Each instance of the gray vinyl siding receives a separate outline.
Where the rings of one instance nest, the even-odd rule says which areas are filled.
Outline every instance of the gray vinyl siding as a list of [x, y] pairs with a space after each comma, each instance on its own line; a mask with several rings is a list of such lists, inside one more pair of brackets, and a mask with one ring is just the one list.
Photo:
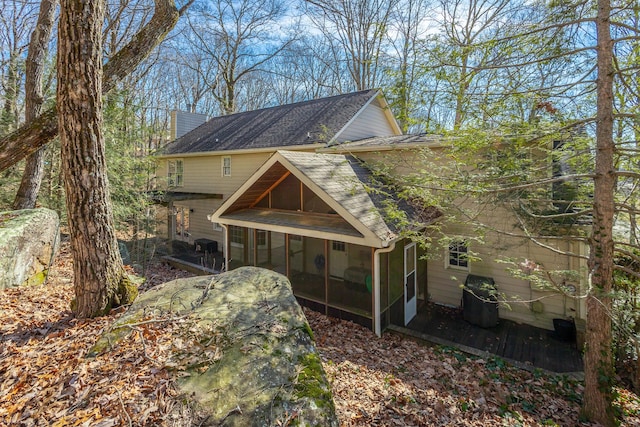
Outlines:
[[182, 136], [201, 125], [207, 121], [207, 115], [198, 113], [194, 113], [175, 110], [171, 112], [171, 139], [174, 140]]
[[389, 121], [389, 117], [385, 113], [384, 109], [377, 105], [377, 103], [370, 103], [347, 127], [337, 138], [339, 142], [349, 141], [353, 141], [374, 136], [386, 136], [395, 134], [394, 130]]

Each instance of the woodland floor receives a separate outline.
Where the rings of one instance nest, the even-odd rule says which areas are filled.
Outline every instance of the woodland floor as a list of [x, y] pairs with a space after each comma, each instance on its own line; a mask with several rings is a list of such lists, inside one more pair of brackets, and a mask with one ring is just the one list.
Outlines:
[[[179, 362], [171, 359], [171, 351], [177, 344], [171, 338], [172, 322], [148, 322], [133, 328], [135, 332], [111, 353], [91, 359], [85, 357], [96, 338], [120, 316], [118, 312], [92, 320], [75, 320], [68, 307], [73, 294], [71, 262], [68, 245], [64, 244], [54, 264], [47, 284], [41, 287], [0, 291], [0, 426], [185, 426], [198, 421], [197, 414], [191, 413], [184, 396], [177, 396], [172, 373]], [[485, 359], [472, 357], [452, 348], [428, 345], [391, 333], [379, 338], [362, 327], [305, 310], [313, 330], [326, 372], [332, 386], [336, 408], [342, 426], [560, 426], [592, 425], [578, 421], [583, 386], [579, 381], [563, 376], [547, 376], [540, 372], [526, 372], [510, 366], [499, 358]], [[623, 426], [640, 426], [640, 398], [624, 389], [620, 389], [618, 402], [624, 414]], [[147, 276], [146, 288], [188, 274], [157, 264]]]

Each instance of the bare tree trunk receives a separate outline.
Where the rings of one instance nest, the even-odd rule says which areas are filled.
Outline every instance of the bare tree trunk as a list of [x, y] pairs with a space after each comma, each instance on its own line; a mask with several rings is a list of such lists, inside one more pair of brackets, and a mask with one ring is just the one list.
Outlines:
[[[134, 70], [138, 64], [148, 56], [176, 24], [181, 14], [195, 1], [191, 0], [178, 11], [173, 0], [155, 0], [155, 9], [153, 17], [145, 26], [125, 47], [115, 54], [109, 62], [104, 66], [103, 93], [107, 93], [120, 81]], [[7, 169], [45, 145], [58, 134], [57, 109], [53, 108], [46, 111], [35, 120], [12, 133], [0, 139], [0, 171]]]
[[16, 129], [18, 124], [18, 108], [17, 104], [19, 79], [18, 61], [20, 53], [14, 50], [9, 54], [9, 58], [7, 68], [7, 75], [4, 84], [4, 104], [1, 112], [0, 113], [0, 134], [10, 132]]
[[62, 0], [59, 26], [57, 103], [61, 145], [61, 153], [71, 245], [74, 263], [75, 313], [78, 317], [92, 317], [104, 314], [113, 306], [131, 301], [121, 301], [119, 293], [120, 284], [126, 276], [120, 255], [113, 225], [113, 219], [106, 168], [104, 138], [102, 132], [102, 27], [104, 16], [104, 0], [81, 2], [74, 0]]
[[582, 411], [591, 420], [599, 422], [607, 427], [616, 425], [616, 418], [613, 408], [613, 385], [615, 381], [612, 348], [612, 321], [611, 317], [612, 299], [614, 243], [613, 235], [614, 197], [616, 181], [614, 165], [613, 118], [613, 45], [610, 32], [610, 0], [599, 0], [596, 23], [597, 37], [597, 59], [598, 71], [597, 84], [596, 157], [594, 187], [594, 207], [593, 226], [590, 247], [589, 267], [591, 276], [591, 288], [587, 298], [587, 314], [585, 362], [585, 389]]
[[[54, 22], [54, 13], [58, 0], [41, 0], [39, 15], [36, 27], [31, 36], [26, 63], [25, 76], [25, 120], [28, 124], [40, 114], [44, 100], [42, 79], [44, 72], [44, 64], [48, 51], [48, 47]], [[13, 209], [27, 209], [34, 208], [44, 173], [44, 147], [40, 149], [27, 158], [22, 180], [13, 203]]]

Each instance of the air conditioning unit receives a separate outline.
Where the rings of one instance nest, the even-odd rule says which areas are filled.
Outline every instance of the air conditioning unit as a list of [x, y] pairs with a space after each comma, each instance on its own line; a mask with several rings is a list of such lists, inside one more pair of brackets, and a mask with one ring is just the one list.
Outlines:
[[204, 238], [194, 240], [195, 246], [195, 250], [202, 253], [206, 252], [210, 253], [214, 253], [218, 251], [218, 242], [216, 241]]

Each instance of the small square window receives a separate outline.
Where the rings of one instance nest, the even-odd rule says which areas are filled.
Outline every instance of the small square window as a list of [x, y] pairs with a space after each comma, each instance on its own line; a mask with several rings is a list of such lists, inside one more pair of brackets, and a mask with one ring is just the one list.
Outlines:
[[468, 243], [463, 240], [457, 240], [450, 243], [448, 249], [448, 267], [460, 269], [468, 270], [469, 266], [468, 261]]
[[231, 176], [231, 156], [227, 156], [222, 158], [222, 176]]

